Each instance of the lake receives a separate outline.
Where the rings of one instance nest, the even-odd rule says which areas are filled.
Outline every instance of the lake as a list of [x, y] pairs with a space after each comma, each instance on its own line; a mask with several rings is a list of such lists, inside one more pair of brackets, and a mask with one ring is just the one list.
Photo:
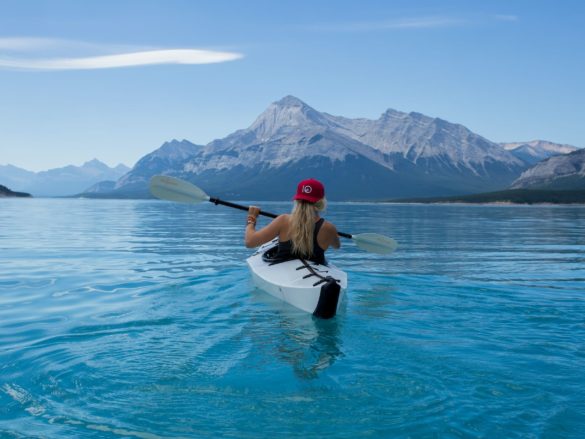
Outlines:
[[[196, 438], [311, 437], [580, 438], [585, 429], [585, 207], [553, 206], [487, 206], [330, 203], [326, 217], [347, 233], [377, 232], [395, 238], [400, 246], [395, 253], [384, 256], [364, 253], [345, 239], [341, 251], [327, 253], [331, 261], [349, 273], [349, 287], [340, 314], [330, 321], [317, 320], [254, 289], [244, 260], [251, 252], [242, 245], [246, 213], [214, 205], [185, 205], [154, 201], [35, 199], [0, 199], [0, 438]], [[266, 211], [289, 211], [290, 203], [259, 203]]]

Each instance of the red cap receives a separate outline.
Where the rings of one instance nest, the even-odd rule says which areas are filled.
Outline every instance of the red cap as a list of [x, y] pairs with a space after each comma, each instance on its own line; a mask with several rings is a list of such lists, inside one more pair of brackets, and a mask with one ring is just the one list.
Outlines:
[[293, 198], [293, 200], [304, 200], [313, 203], [315, 203], [324, 198], [325, 194], [324, 187], [322, 183], [315, 179], [308, 179], [301, 181], [298, 185], [296, 194]]

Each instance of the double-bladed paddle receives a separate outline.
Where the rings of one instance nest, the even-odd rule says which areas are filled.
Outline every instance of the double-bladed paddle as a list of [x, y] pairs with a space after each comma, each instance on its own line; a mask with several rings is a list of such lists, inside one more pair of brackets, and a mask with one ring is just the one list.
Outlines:
[[[150, 183], [150, 192], [157, 198], [164, 200], [194, 204], [207, 201], [242, 210], [248, 211], [248, 207], [209, 196], [200, 188], [188, 182], [174, 177], [157, 175], [151, 178]], [[395, 240], [386, 236], [374, 233], [365, 233], [354, 235], [342, 232], [338, 232], [339, 236], [351, 239], [355, 242], [357, 246], [363, 250], [374, 253], [383, 254], [391, 253], [397, 248], [397, 244]], [[269, 212], [260, 211], [260, 215], [276, 219], [277, 215]]]

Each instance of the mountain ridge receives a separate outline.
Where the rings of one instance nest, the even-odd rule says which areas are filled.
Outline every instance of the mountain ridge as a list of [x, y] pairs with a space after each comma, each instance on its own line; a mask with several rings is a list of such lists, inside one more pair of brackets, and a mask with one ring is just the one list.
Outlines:
[[104, 180], [117, 180], [124, 174], [131, 170], [126, 165], [120, 164], [112, 168], [95, 158], [84, 163], [80, 166], [68, 165], [58, 168], [54, 168], [44, 171], [34, 172], [11, 165], [0, 165], [0, 183], [10, 186], [37, 196], [67, 196], [82, 192], [90, 186]]
[[391, 109], [384, 111], [378, 119], [357, 118], [353, 119], [320, 112], [294, 96], [289, 95], [270, 104], [249, 126], [203, 145], [174, 139], [141, 158], [132, 170], [118, 180], [111, 195], [122, 197], [148, 197], [147, 181], [154, 174], [165, 174], [185, 179], [204, 188], [207, 192], [236, 199], [289, 199], [291, 190], [301, 178], [313, 177], [322, 179], [328, 185], [328, 197], [338, 200], [357, 199], [382, 199], [392, 197], [434, 196], [493, 191], [507, 188], [530, 165], [499, 144], [485, 138], [461, 125], [415, 112], [406, 113]]
[[543, 160], [553, 156], [571, 153], [579, 149], [575, 146], [564, 144], [560, 144], [544, 140], [534, 140], [526, 142], [517, 142], [501, 143], [499, 144], [518, 158], [531, 165], [534, 165]]

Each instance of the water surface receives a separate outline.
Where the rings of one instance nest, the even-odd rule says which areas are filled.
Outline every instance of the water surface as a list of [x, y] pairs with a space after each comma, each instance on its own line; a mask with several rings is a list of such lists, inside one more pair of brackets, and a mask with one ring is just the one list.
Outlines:
[[[341, 313], [330, 321], [319, 321], [253, 288], [244, 260], [250, 252], [242, 246], [245, 213], [211, 205], [191, 206], [152, 201], [32, 200], [0, 200], [0, 438], [101, 438], [308, 437], [582, 437], [585, 424], [585, 207], [391, 205], [331, 203], [327, 217], [346, 233], [375, 232], [393, 236], [401, 245], [393, 255], [365, 254], [348, 242], [329, 259], [348, 272], [350, 285]], [[262, 203], [266, 211], [288, 211], [289, 203]]]

